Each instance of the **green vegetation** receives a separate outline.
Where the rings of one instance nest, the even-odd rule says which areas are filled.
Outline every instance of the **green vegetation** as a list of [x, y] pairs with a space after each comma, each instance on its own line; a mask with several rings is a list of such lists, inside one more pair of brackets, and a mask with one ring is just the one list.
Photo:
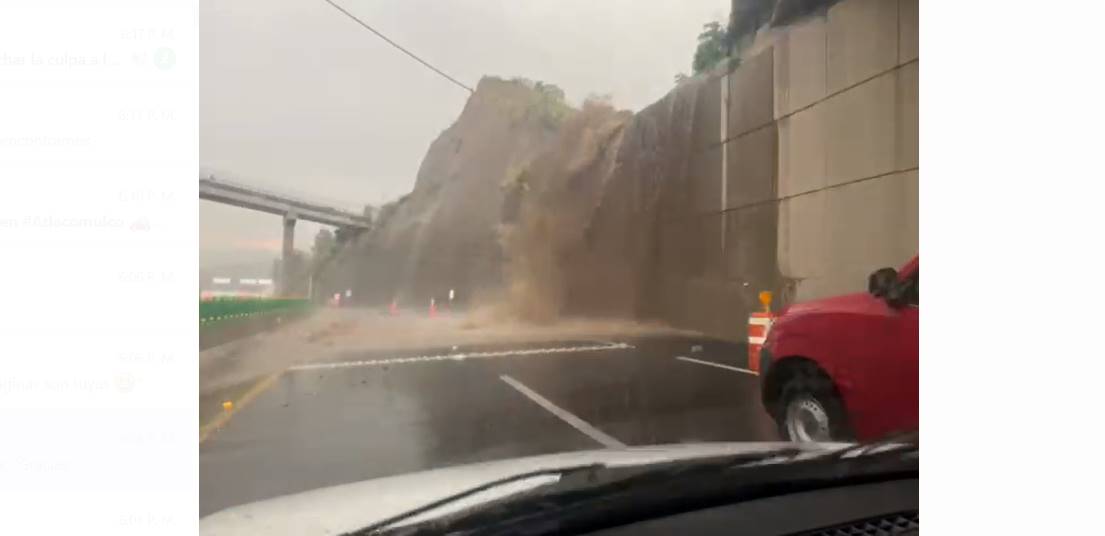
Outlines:
[[697, 75], [710, 70], [720, 62], [728, 57], [730, 38], [728, 30], [722, 27], [720, 22], [712, 21], [703, 25], [703, 30], [698, 37], [698, 44], [693, 58], [692, 67], [693, 73]]
[[547, 127], [551, 129], [557, 128], [571, 115], [572, 109], [566, 104], [564, 91], [554, 84], [537, 81], [533, 86], [539, 97], [535, 111], [540, 121]]
[[522, 77], [514, 77], [511, 81], [522, 85], [535, 91], [538, 98], [525, 109], [526, 115], [535, 116], [546, 128], [556, 129], [572, 114], [573, 110], [566, 102], [564, 91], [557, 85], [540, 81], [535, 81]]
[[[832, 2], [829, 0], [735, 0], [733, 4], [734, 11], [728, 25], [723, 26], [723, 22], [713, 21], [703, 24], [703, 30], [697, 38], [698, 42], [692, 62], [692, 73], [696, 75], [709, 71], [730, 56], [739, 57], [740, 47], [753, 37], [759, 28], [772, 21], [774, 15], [777, 19], [772, 24], [778, 24], [783, 16], [788, 21]], [[684, 73], [675, 74], [674, 82], [678, 84], [688, 78]]]

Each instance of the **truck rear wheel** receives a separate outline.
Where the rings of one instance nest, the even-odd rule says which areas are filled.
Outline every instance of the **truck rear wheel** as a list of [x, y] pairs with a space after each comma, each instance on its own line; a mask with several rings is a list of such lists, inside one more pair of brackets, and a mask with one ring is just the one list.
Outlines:
[[797, 363], [783, 386], [775, 418], [781, 438], [797, 442], [849, 441], [852, 437], [843, 404], [830, 378], [812, 362]]

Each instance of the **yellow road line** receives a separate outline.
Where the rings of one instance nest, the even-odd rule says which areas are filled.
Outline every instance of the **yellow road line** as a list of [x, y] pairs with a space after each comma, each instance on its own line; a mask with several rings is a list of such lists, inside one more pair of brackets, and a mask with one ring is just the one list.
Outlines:
[[255, 384], [237, 400], [234, 402], [232, 410], [222, 412], [217, 416], [206, 424], [200, 427], [199, 440], [201, 444], [211, 435], [226, 424], [234, 414], [240, 411], [271, 386], [283, 373], [283, 371], [272, 374], [262, 379]]

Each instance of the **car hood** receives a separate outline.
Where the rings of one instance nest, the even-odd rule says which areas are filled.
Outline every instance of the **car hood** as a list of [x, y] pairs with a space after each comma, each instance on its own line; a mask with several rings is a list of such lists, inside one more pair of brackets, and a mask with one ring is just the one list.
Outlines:
[[885, 303], [870, 294], [861, 292], [808, 301], [794, 304], [786, 308], [780, 316], [797, 316], [809, 314], [828, 313], [883, 314], [886, 309]]
[[[770, 442], [743, 442], [739, 443], [696, 443], [572, 452], [519, 458], [444, 468], [375, 479], [313, 490], [233, 507], [206, 516], [199, 521], [200, 535], [335, 535], [359, 529], [376, 522], [494, 480], [525, 472], [596, 463], [611, 465], [635, 465], [694, 458], [757, 452], [785, 447], [797, 447], [818, 451], [840, 448], [845, 444], [801, 444]], [[433, 511], [412, 521], [435, 517], [479, 503], [497, 499], [525, 488], [503, 486], [480, 494], [477, 500], [456, 503]], [[534, 487], [547, 481], [529, 485]]]

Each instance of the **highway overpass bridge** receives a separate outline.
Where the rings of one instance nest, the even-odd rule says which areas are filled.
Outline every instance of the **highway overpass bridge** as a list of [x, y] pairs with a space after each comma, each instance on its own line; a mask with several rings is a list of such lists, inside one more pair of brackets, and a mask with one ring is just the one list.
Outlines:
[[[294, 228], [297, 220], [304, 220], [337, 227], [336, 237], [340, 245], [353, 236], [370, 227], [372, 221], [359, 214], [308, 200], [293, 197], [286, 194], [272, 192], [251, 186], [219, 179], [212, 175], [205, 177], [201, 175], [199, 179], [199, 198], [206, 200], [281, 216], [283, 220], [282, 266], [287, 267], [294, 251]], [[285, 278], [280, 277], [277, 288], [282, 295], [286, 291]]]

